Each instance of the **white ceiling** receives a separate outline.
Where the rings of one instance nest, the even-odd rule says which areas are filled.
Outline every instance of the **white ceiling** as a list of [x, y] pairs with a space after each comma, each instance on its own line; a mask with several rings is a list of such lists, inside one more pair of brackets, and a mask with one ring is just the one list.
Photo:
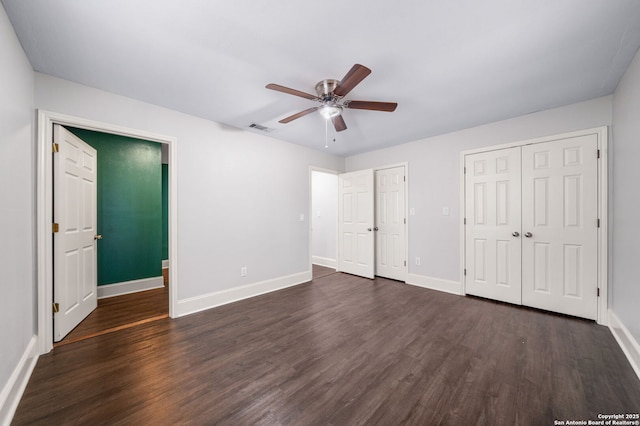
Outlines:
[[317, 112], [284, 125], [277, 120], [317, 104], [312, 101], [265, 89], [267, 83], [275, 83], [313, 94], [316, 82], [328, 78], [340, 79], [357, 62], [373, 70], [345, 99], [399, 102], [394, 113], [354, 110], [342, 113], [349, 129], [336, 135], [329, 125], [330, 153], [346, 156], [610, 94], [640, 46], [640, 0], [412, 0], [397, 2], [378, 0], [268, 1], [220, 0], [1, 0], [35, 70], [246, 130], [252, 122], [270, 127], [271, 137], [324, 150], [325, 122]]

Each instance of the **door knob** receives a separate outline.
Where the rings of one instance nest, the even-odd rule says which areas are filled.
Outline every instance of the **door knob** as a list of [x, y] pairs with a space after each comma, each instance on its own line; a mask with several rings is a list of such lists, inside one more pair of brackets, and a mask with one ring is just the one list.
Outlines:
[[378, 231], [379, 229], [377, 226], [373, 228], [375, 230], [373, 231]]
[[99, 234], [94, 236], [94, 240], [100, 240], [102, 239], [102, 235]]
[[366, 229], [368, 230], [367, 231], [371, 232], [372, 230], [372, 228], [370, 227]]
[[526, 232], [524, 235], [525, 237], [530, 238], [534, 235], [530, 232]]
[[513, 238], [514, 237], [518, 237], [520, 236], [519, 232], [516, 231], [512, 233]]

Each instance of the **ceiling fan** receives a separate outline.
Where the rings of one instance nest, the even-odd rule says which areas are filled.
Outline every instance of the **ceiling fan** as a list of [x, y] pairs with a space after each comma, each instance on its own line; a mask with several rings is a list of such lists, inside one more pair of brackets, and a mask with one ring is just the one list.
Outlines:
[[315, 88], [317, 95], [314, 95], [293, 89], [276, 84], [268, 84], [265, 88], [301, 97], [318, 102], [322, 105], [307, 109], [280, 120], [279, 123], [288, 123], [294, 120], [319, 110], [322, 116], [331, 120], [337, 132], [343, 131], [348, 129], [342, 115], [343, 108], [392, 112], [397, 108], [397, 103], [351, 100], [342, 100], [352, 89], [371, 73], [371, 69], [359, 64], [355, 64], [345, 76], [340, 81], [333, 79], [326, 79], [321, 81], [316, 84]]

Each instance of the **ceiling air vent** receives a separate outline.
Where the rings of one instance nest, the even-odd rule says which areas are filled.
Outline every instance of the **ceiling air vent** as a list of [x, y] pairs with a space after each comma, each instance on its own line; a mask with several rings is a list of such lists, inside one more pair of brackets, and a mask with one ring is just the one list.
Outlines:
[[270, 132], [271, 130], [271, 129], [265, 126], [260, 125], [255, 123], [253, 123], [249, 125], [250, 128], [254, 128], [254, 129], [266, 132]]

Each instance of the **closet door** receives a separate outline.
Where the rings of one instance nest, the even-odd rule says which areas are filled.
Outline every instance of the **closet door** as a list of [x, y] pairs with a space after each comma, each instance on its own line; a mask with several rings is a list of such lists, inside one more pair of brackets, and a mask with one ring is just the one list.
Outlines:
[[578, 137], [531, 145], [522, 147], [522, 234], [522, 304], [529, 306], [595, 320], [597, 316], [597, 135], [587, 135]]
[[376, 255], [376, 266], [375, 275], [405, 282], [406, 277], [405, 234], [406, 221], [405, 208], [405, 166], [392, 168], [375, 171], [375, 201], [376, 205], [375, 216], [376, 227], [374, 228], [376, 241], [375, 251]]
[[465, 215], [466, 221], [465, 234], [466, 268], [465, 285], [466, 293], [516, 304], [521, 304], [521, 168], [521, 147], [504, 149], [465, 156]]

